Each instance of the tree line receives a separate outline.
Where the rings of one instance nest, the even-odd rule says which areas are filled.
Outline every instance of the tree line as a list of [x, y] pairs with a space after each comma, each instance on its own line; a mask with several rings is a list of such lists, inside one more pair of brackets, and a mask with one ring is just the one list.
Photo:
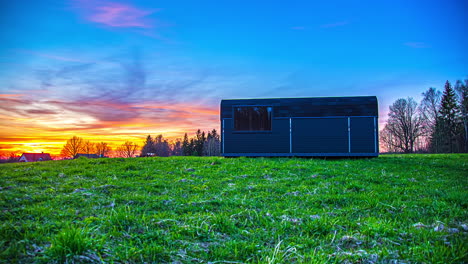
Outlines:
[[445, 83], [443, 92], [432, 87], [422, 93], [423, 98], [419, 104], [412, 97], [397, 99], [389, 108], [388, 119], [386, 124], [380, 134], [381, 145], [389, 152], [396, 152], [411, 153], [415, 152], [438, 153], [455, 153], [468, 152], [468, 79], [463, 81], [459, 80], [453, 85], [448, 81]]
[[[127, 158], [132, 157], [144, 157], [157, 156], [161, 157], [176, 156], [220, 156], [220, 137], [215, 128], [207, 133], [198, 129], [195, 135], [190, 140], [186, 132], [183, 139], [177, 139], [174, 141], [170, 141], [164, 138], [162, 134], [153, 137], [149, 134], [142, 146], [132, 141], [126, 141], [115, 149], [113, 153], [114, 156]], [[89, 157], [95, 155], [94, 157], [107, 157], [111, 154], [112, 150], [108, 143], [104, 142], [95, 143], [76, 136], [67, 140], [61, 151], [61, 156], [67, 158], [75, 158], [83, 154]]]
[[185, 133], [183, 140], [177, 139], [171, 145], [161, 134], [153, 138], [149, 134], [141, 150], [140, 156], [144, 157], [151, 156], [158, 156], [162, 157], [173, 156], [220, 156], [220, 137], [215, 128], [207, 133], [198, 129], [195, 135], [189, 139], [187, 133]]
[[83, 154], [90, 155], [94, 154], [100, 157], [107, 157], [111, 153], [112, 149], [109, 145], [105, 142], [94, 143], [88, 140], [84, 140], [82, 137], [73, 136], [72, 138], [68, 139], [66, 143], [63, 147], [61, 151], [61, 157], [75, 158], [79, 154]]

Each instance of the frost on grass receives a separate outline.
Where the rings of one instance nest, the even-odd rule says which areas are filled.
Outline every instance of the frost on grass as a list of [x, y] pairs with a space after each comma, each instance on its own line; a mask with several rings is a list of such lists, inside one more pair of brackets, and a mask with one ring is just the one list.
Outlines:
[[344, 235], [339, 241], [338, 246], [341, 248], [345, 248], [347, 249], [359, 247], [363, 242], [357, 238], [353, 236]]
[[413, 227], [418, 229], [421, 228], [425, 228], [429, 227], [424, 224], [420, 222], [413, 224]]
[[268, 257], [267, 255], [263, 261], [265, 263], [271, 264], [282, 263], [290, 263], [295, 262], [302, 259], [303, 257], [297, 253], [297, 251], [296, 247], [292, 246], [287, 246], [286, 248], [282, 249], [282, 240], [280, 240], [275, 246], [275, 247]]
[[282, 222], [289, 222], [295, 224], [300, 224], [302, 223], [302, 219], [300, 218], [291, 217], [286, 215], [283, 215], [280, 217]]

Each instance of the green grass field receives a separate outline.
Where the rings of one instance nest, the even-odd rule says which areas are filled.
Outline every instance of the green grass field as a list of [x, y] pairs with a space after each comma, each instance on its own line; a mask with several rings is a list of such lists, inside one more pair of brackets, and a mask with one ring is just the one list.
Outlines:
[[448, 155], [387, 155], [372, 159], [352, 159], [240, 158], [232, 159], [200, 157], [192, 157], [74, 160], [0, 165], [0, 263], [108, 263], [327, 263], [468, 263], [468, 155]]

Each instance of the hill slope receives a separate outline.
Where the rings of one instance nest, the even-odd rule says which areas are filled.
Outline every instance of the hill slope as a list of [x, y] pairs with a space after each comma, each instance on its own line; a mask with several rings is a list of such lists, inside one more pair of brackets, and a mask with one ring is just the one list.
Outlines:
[[468, 155], [392, 155], [371, 159], [350, 160], [240, 158], [236, 159], [186, 157], [156, 158], [74, 160], [0, 165], [0, 262], [62, 262], [87, 263], [111, 262], [228, 263], [374, 263], [378, 262], [391, 263], [460, 263], [467, 261], [468, 239]]

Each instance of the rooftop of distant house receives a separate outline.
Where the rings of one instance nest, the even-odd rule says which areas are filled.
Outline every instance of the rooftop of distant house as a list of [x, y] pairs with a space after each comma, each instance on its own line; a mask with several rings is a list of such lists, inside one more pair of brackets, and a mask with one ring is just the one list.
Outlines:
[[49, 153], [23, 153], [19, 160], [21, 162], [30, 162], [43, 161], [52, 160], [52, 159]]

